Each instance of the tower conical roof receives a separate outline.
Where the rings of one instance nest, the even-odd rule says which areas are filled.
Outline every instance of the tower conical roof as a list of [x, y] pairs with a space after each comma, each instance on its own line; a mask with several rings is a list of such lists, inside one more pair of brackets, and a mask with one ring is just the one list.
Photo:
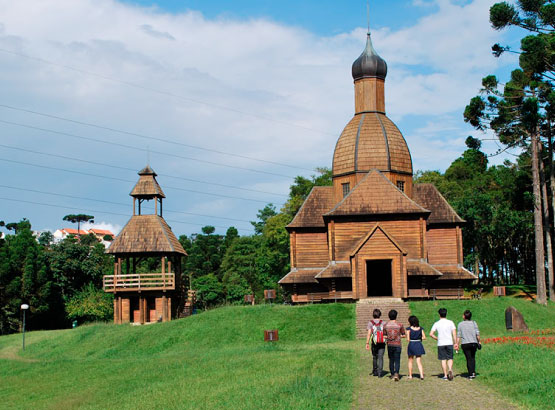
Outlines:
[[387, 64], [384, 59], [379, 56], [373, 47], [370, 34], [368, 32], [366, 46], [363, 52], [354, 62], [352, 66], [352, 76], [355, 81], [364, 78], [377, 78], [385, 80], [387, 73]]
[[157, 215], [134, 215], [131, 218], [114, 240], [106, 251], [108, 254], [134, 254], [149, 253], [158, 254], [162, 253], [169, 254], [174, 253], [188, 255], [163, 218]]
[[138, 175], [153, 175], [155, 178], [157, 175], [153, 169], [147, 164], [145, 167], [138, 172]]
[[131, 191], [130, 196], [144, 199], [159, 198], [165, 198], [165, 195], [162, 190], [155, 178], [157, 175], [148, 165], [138, 172], [139, 177], [140, 176], [139, 180]]

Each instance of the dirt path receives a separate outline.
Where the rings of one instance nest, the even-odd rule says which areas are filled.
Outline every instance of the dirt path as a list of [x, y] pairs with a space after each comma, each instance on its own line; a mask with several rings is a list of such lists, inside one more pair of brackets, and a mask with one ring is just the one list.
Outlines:
[[[498, 393], [493, 391], [473, 380], [469, 380], [460, 373], [466, 374], [466, 369], [454, 368], [454, 381], [445, 381], [438, 377], [442, 372], [440, 363], [437, 359], [437, 351], [433, 340], [428, 340], [424, 342], [427, 354], [423, 358], [423, 368], [426, 379], [422, 381], [417, 378], [407, 379], [407, 364], [406, 345], [404, 345], [401, 357], [401, 380], [397, 383], [389, 378], [389, 362], [386, 351], [384, 358], [384, 371], [388, 372], [384, 378], [371, 377], [372, 367], [372, 355], [364, 349], [364, 340], [360, 340], [359, 354], [361, 362], [361, 372], [355, 392], [353, 403], [353, 409], [372, 409], [377, 408], [400, 409], [473, 409], [482, 408], [490, 410], [497, 409], [518, 409], [519, 407], [509, 402]], [[418, 377], [418, 369], [414, 362], [413, 376]]]

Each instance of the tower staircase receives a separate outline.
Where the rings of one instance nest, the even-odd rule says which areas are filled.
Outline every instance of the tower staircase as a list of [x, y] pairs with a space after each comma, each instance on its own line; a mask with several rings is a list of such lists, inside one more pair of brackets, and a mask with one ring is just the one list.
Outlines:
[[382, 313], [380, 318], [386, 322], [389, 320], [388, 315], [389, 311], [393, 309], [398, 312], [397, 321], [405, 327], [409, 327], [408, 318], [411, 315], [408, 303], [399, 298], [389, 298], [379, 297], [377, 298], [360, 299], [356, 304], [356, 338], [364, 338], [367, 334], [367, 325], [369, 321], [373, 319], [373, 312], [375, 308], [380, 309], [381, 313]]

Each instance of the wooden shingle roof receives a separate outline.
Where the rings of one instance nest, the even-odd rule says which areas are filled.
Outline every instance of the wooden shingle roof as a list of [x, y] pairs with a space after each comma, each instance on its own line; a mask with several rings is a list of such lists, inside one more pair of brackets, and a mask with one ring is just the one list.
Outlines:
[[186, 252], [163, 218], [157, 215], [134, 215], [128, 222], [106, 251], [107, 253], [114, 254], [151, 253], [177, 253], [186, 255]]
[[140, 171], [138, 173], [139, 177], [140, 176], [139, 180], [131, 191], [130, 196], [141, 198], [165, 198], [165, 194], [163, 192], [156, 179], [157, 174], [148, 165]]
[[333, 187], [329, 186], [315, 186], [313, 188], [291, 223], [286, 228], [317, 227], [326, 227], [322, 215], [334, 207], [333, 198]]
[[325, 216], [356, 215], [397, 214], [408, 214], [413, 213], [428, 214], [431, 212], [424, 208], [409, 198], [405, 193], [401, 191], [388, 179], [380, 172], [376, 170], [372, 170], [353, 188], [346, 197], [331, 210]]
[[350, 263], [330, 263], [327, 267], [318, 273], [315, 277], [315, 279], [323, 279], [344, 278], [348, 278], [352, 277], [351, 271], [351, 267]]
[[412, 174], [412, 159], [406, 141], [397, 127], [385, 114], [376, 112], [358, 113], [346, 126], [338, 140], [335, 148], [333, 160], [333, 176], [355, 172], [367, 172], [374, 169]]
[[474, 280], [479, 278], [467, 269], [460, 265], [452, 264], [446, 264], [444, 265], [433, 265], [435, 269], [439, 270], [443, 275], [437, 279], [439, 280]]
[[431, 214], [427, 220], [427, 224], [442, 223], [463, 223], [465, 222], [455, 211], [445, 199], [433, 184], [428, 183], [424, 184], [415, 184], [413, 187], [413, 196], [415, 201], [424, 207], [430, 210]]
[[407, 259], [407, 274], [410, 276], [442, 276], [443, 274], [431, 265], [424, 261], [419, 259]]
[[310, 269], [303, 268], [299, 269], [295, 269], [291, 271], [278, 282], [278, 284], [284, 284], [307, 283], [319, 283], [314, 277], [325, 268], [322, 267], [320, 268], [308, 268]]

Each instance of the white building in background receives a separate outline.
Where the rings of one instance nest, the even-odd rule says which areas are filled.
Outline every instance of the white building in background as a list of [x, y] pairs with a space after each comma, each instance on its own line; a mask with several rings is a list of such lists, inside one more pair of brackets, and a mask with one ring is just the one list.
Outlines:
[[62, 228], [57, 230], [53, 234], [55, 244], [70, 236], [68, 235], [73, 235], [78, 238], [84, 235], [93, 234], [106, 248], [110, 246], [111, 240], [109, 241], [105, 240], [104, 237], [109, 236], [112, 238], [116, 237], [111, 231], [107, 230], [93, 228], [88, 230], [82, 229], [79, 230], [71, 228]]

